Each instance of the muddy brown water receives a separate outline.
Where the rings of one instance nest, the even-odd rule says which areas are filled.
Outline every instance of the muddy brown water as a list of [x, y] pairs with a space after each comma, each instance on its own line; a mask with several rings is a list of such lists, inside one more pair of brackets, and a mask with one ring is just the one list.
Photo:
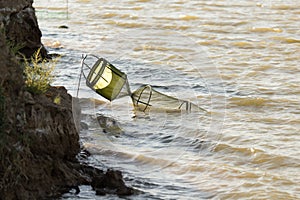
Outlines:
[[[300, 135], [300, 71], [299, 67], [300, 55], [300, 1], [261, 0], [257, 1], [218, 0], [214, 1], [194, 0], [189, 1], [175, 0], [165, 1], [143, 0], [106, 1], [86, 0], [45, 0], [35, 2], [40, 27], [43, 33], [43, 42], [49, 50], [63, 55], [57, 67], [57, 78], [55, 84], [66, 86], [72, 95], [76, 95], [81, 53], [91, 53], [104, 57], [127, 74], [132, 90], [146, 83], [153, 85], [156, 90], [183, 99], [188, 99], [206, 109], [208, 113], [172, 113], [161, 109], [146, 113], [134, 111], [130, 98], [125, 97], [110, 103], [85, 87], [83, 82], [79, 92], [83, 114], [81, 120], [89, 126], [89, 130], [83, 130], [81, 134], [83, 144], [95, 155], [89, 161], [100, 167], [113, 167], [124, 171], [126, 182], [145, 193], [131, 198], [134, 199], [300, 199], [300, 161], [299, 157]], [[114, 199], [116, 196], [96, 197], [89, 187], [82, 186], [79, 194], [66, 194], [62, 199]], [[101, 114], [103, 118], [100, 122], [96, 118]], [[69, 28], [57, 28], [63, 24]]]

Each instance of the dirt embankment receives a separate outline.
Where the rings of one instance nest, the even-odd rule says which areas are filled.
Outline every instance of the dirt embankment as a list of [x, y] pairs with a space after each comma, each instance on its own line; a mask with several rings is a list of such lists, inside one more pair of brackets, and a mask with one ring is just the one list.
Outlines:
[[134, 193], [133, 189], [126, 186], [119, 171], [110, 170], [106, 172], [83, 164], [78, 161], [81, 149], [79, 142], [79, 136], [74, 124], [72, 112], [72, 98], [63, 87], [52, 87], [44, 94], [32, 94], [25, 90], [22, 65], [16, 58], [14, 51], [17, 49], [29, 58], [38, 48], [42, 47], [42, 55], [47, 58], [47, 52], [41, 42], [41, 35], [31, 0], [13, 0], [9, 1], [0, 1], [0, 113], [0, 199], [38, 199], [57, 196], [73, 188], [80, 193], [78, 186], [82, 184], [90, 184], [95, 190], [97, 194], [115, 193], [119, 195], [129, 195]]

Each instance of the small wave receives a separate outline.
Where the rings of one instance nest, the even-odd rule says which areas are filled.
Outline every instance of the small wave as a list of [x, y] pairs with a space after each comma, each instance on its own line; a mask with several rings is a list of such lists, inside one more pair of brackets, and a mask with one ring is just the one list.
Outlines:
[[204, 25], [209, 26], [223, 26], [221, 27], [228, 26], [239, 26], [248, 24], [250, 22], [244, 21], [206, 21], [205, 20]]
[[232, 45], [236, 47], [248, 49], [250, 48], [254, 48], [253, 44], [249, 42], [242, 41], [240, 42], [233, 42]]
[[118, 16], [118, 14], [116, 13], [104, 13], [101, 17], [105, 19], [110, 18], [112, 18]]
[[266, 105], [268, 102], [269, 101], [263, 98], [257, 97], [249, 97], [245, 98], [237, 97], [232, 97], [229, 101], [230, 103], [240, 106], [253, 106], [257, 107]]
[[146, 45], [141, 45], [134, 48], [133, 50], [136, 51], [152, 51], [169, 52], [173, 52], [171, 51], [178, 52], [193, 52], [193, 50], [186, 48], [177, 48], [161, 46], [148, 44], [144, 44]]
[[188, 15], [180, 15], [177, 17], [172, 17], [166, 16], [154, 17], [155, 19], [162, 20], [171, 20], [169, 21], [180, 20], [187, 21], [196, 20], [200, 18], [198, 16]]
[[141, 3], [151, 2], [153, 0], [136, 0], [136, 2], [143, 2]]
[[188, 21], [192, 20], [196, 20], [200, 18], [199, 17], [190, 15], [181, 15], [180, 18], [182, 20]]
[[198, 44], [207, 46], [216, 45], [223, 45], [223, 43], [221, 41], [217, 40], [208, 40], [204, 41], [198, 42]]
[[167, 25], [163, 24], [165, 25], [160, 26], [164, 29], [179, 30], [186, 30], [190, 28], [191, 28], [191, 26], [183, 25]]
[[232, 30], [230, 29], [225, 30], [225, 29], [220, 27], [219, 29], [210, 27], [207, 27], [209, 28], [202, 30], [205, 32], [209, 32], [210, 34], [213, 33], [226, 34], [231, 33]]
[[252, 148], [242, 147], [234, 147], [230, 145], [224, 144], [219, 144], [215, 146], [214, 150], [215, 152], [226, 151], [231, 154], [235, 153], [239, 153], [244, 155], [245, 156], [251, 156], [255, 153], [259, 152], [263, 152], [262, 150], [254, 148], [250, 147]]
[[300, 167], [299, 160], [292, 157], [280, 155], [275, 154], [266, 152], [263, 150], [258, 148], [250, 147], [245, 147], [235, 146], [226, 144], [221, 144], [215, 145], [214, 152], [228, 155], [229, 157], [240, 156], [247, 160], [247, 163], [252, 165], [253, 166], [259, 166], [260, 168], [264, 168], [269, 170], [289, 167], [295, 169]]
[[127, 6], [122, 7], [116, 6], [106, 6], [104, 7], [103, 8], [103, 9], [110, 10], [116, 10], [118, 11], [123, 10], [127, 10], [131, 11], [134, 10], [136, 11], [145, 9], [141, 6], [133, 6], [135, 7]]
[[107, 22], [106, 20], [106, 24], [115, 25], [120, 26], [118, 27], [129, 28], [140, 28], [145, 26], [144, 24], [131, 22], [120, 22], [112, 20], [108, 20]]
[[77, 2], [84, 3], [88, 3], [92, 0], [77, 0]]
[[260, 65], [256, 67], [256, 70], [259, 71], [265, 71], [273, 68], [273, 66], [268, 64], [263, 64], [265, 65]]
[[292, 44], [293, 43], [300, 43], [300, 39], [291, 38], [285, 37], [271, 37], [271, 39], [279, 41], [279, 42]]
[[167, 159], [157, 158], [153, 157], [140, 154], [134, 158], [134, 160], [141, 164], [148, 164], [146, 165], [150, 164], [150, 165], [163, 167], [163, 168], [171, 166], [175, 164], [173, 161], [165, 160]]
[[100, 18], [107, 19], [113, 18], [128, 19], [134, 19], [134, 20], [138, 19], [138, 16], [133, 15], [129, 14], [120, 14], [108, 12], [109, 13], [105, 13], [99, 16]]
[[263, 33], [272, 32], [279, 33], [283, 32], [283, 30], [279, 28], [263, 27], [252, 27], [250, 31], [252, 32], [259, 33]]
[[279, 155], [274, 155], [263, 152], [260, 152], [255, 155], [252, 161], [253, 164], [256, 164], [260, 166], [261, 167], [263, 166], [269, 169], [273, 169], [281, 167], [286, 168], [288, 167], [295, 168], [295, 169], [300, 167], [299, 160], [296, 159], [291, 157]]
[[283, 4], [281, 5], [274, 5], [270, 8], [277, 10], [292, 10], [299, 9], [299, 6], [295, 6], [298, 5], [293, 3], [292, 5]]

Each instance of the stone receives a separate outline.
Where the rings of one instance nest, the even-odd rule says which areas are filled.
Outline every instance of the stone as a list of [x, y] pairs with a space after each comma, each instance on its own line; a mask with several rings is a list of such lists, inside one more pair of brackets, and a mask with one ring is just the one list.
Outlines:
[[68, 29], [69, 27], [65, 25], [61, 25], [57, 28], [64, 29]]
[[94, 176], [92, 179], [91, 185], [96, 192], [97, 195], [113, 194], [117, 194], [121, 196], [125, 196], [134, 194], [134, 190], [130, 187], [126, 186], [121, 171], [117, 170], [108, 169], [106, 173]]
[[33, 0], [14, 0], [12, 1], [0, 1], [0, 21], [3, 23], [6, 34], [6, 39], [11, 43], [10, 45], [19, 50], [19, 52], [26, 56], [28, 59], [35, 52], [40, 48], [41, 55], [45, 58], [49, 58], [47, 51], [41, 42], [41, 38], [42, 34], [39, 28], [34, 8], [32, 6]]

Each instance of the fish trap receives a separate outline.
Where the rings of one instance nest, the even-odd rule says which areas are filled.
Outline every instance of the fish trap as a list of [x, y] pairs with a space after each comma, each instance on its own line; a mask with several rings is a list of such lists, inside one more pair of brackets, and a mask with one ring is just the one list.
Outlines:
[[[139, 110], [146, 112], [155, 109], [162, 109], [170, 111], [206, 111], [206, 110], [189, 101], [176, 98], [162, 93], [156, 90], [150, 85], [143, 85], [133, 92], [131, 92], [128, 80], [126, 74], [118, 69], [113, 65], [103, 58], [100, 58], [94, 55], [86, 55], [82, 57], [82, 62], [80, 78], [77, 93], [77, 97], [79, 89], [81, 77], [82, 73], [86, 80], [86, 85], [98, 94], [110, 101], [119, 98], [126, 96], [130, 96], [132, 100], [134, 107]], [[91, 68], [87, 61], [89, 57], [92, 57], [95, 61]], [[86, 76], [83, 69], [84, 67], [88, 67], [89, 71], [88, 75]]]

